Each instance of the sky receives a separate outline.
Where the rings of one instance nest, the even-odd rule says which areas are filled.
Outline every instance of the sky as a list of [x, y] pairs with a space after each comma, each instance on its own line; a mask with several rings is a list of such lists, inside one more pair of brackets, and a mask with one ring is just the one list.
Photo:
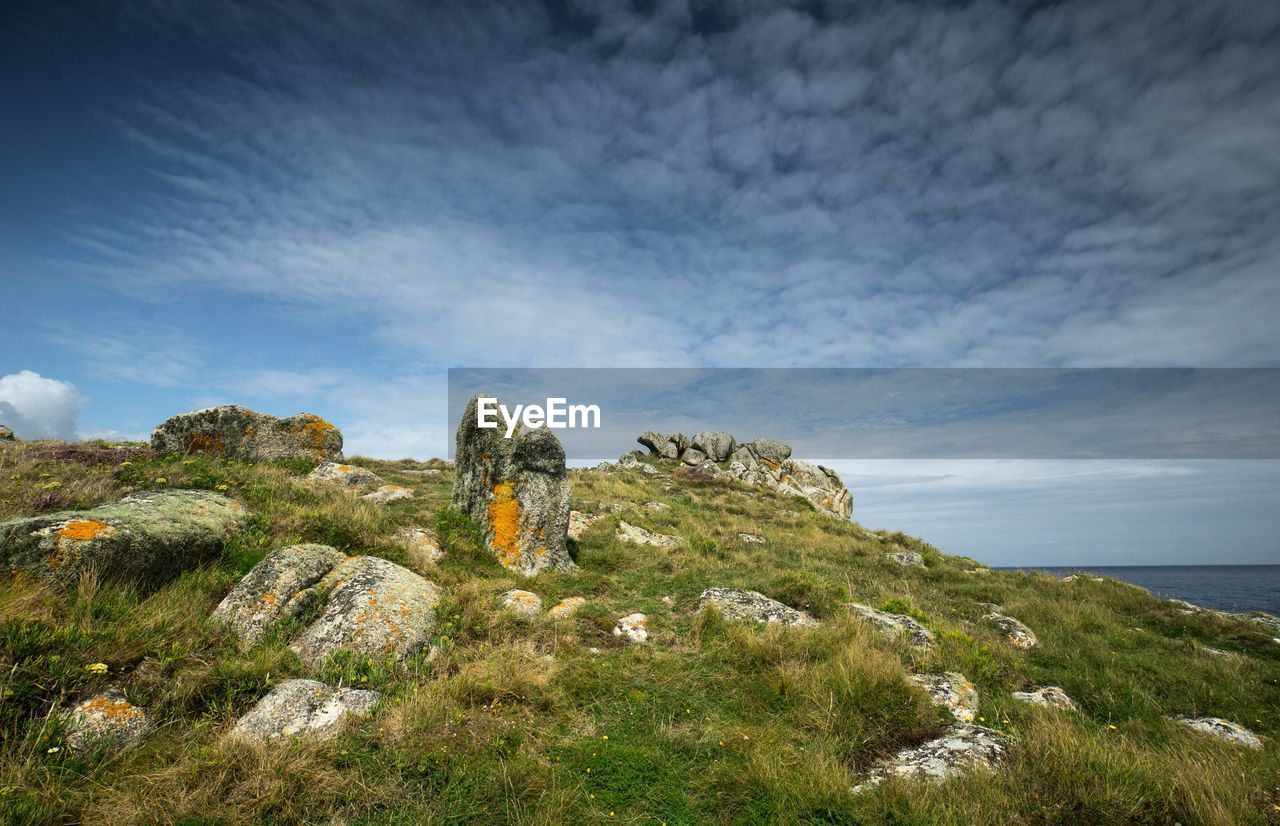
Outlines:
[[[24, 436], [141, 438], [178, 411], [231, 402], [282, 415], [313, 410], [343, 427], [349, 454], [435, 456], [447, 450], [446, 372], [449, 367], [1280, 367], [1280, 5], [1269, 0], [916, 3], [461, 2], [36, 2], [17, 0], [0, 7], [0, 103], [9, 125], [0, 132], [0, 290], [10, 311], [0, 329], [0, 418]], [[1148, 469], [1023, 464], [838, 466], [855, 492], [855, 517], [874, 527], [899, 528], [994, 562], [1280, 560], [1280, 486], [1271, 464], [1207, 465], [1189, 461]], [[1024, 537], [1065, 531], [1076, 543], [1042, 550]], [[1196, 508], [1168, 508], [1188, 483], [1200, 492]]]

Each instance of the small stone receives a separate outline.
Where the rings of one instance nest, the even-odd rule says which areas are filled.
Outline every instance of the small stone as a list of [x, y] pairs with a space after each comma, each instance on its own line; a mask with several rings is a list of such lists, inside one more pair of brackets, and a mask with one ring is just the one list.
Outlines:
[[745, 544], [764, 544], [765, 540], [763, 536], [749, 533], [738, 533], [738, 539]]
[[1028, 627], [1019, 621], [1000, 612], [1000, 607], [989, 603], [984, 605], [990, 611], [983, 618], [995, 625], [1015, 647], [1026, 650], [1035, 647], [1038, 643], [1036, 636]]
[[278, 684], [237, 722], [230, 734], [233, 738], [255, 741], [268, 741], [297, 737], [324, 740], [335, 737], [348, 717], [363, 717], [371, 713], [380, 698], [378, 692], [343, 688], [335, 689], [317, 681], [305, 679], [293, 679]]
[[915, 779], [938, 783], [974, 768], [991, 769], [1004, 759], [1007, 751], [1006, 738], [1001, 732], [981, 726], [967, 723], [957, 723], [941, 736], [919, 746], [902, 750], [892, 758], [877, 765], [868, 775], [865, 781], [852, 789], [855, 794], [876, 786], [891, 777]]
[[500, 599], [500, 604], [503, 609], [508, 610], [524, 618], [533, 618], [538, 616], [542, 609], [542, 600], [538, 595], [526, 590], [515, 589], [505, 592]]
[[644, 613], [632, 613], [619, 619], [613, 630], [614, 636], [625, 637], [632, 642], [643, 643], [648, 640], [647, 617]]
[[862, 619], [876, 626], [887, 638], [896, 639], [905, 634], [910, 645], [922, 648], [932, 646], [934, 639], [933, 634], [919, 622], [910, 616], [889, 613], [856, 603], [849, 603], [845, 606], [856, 613]]
[[1238, 724], [1218, 717], [1203, 717], [1199, 718], [1177, 717], [1175, 721], [1198, 732], [1209, 735], [1222, 740], [1254, 749], [1262, 749], [1262, 743], [1255, 733]]
[[902, 566], [924, 568], [925, 564], [924, 558], [922, 554], [914, 552], [892, 552], [884, 554], [886, 558]]
[[138, 743], [152, 727], [149, 718], [144, 711], [128, 702], [122, 694], [114, 690], [109, 690], [80, 703], [65, 714], [64, 718], [67, 728], [67, 746], [74, 751], [81, 751], [101, 745], [111, 750], [123, 750]]
[[1019, 701], [1029, 704], [1061, 709], [1073, 710], [1077, 707], [1074, 701], [1068, 696], [1064, 690], [1056, 686], [1046, 686], [1034, 691], [1024, 692], [1013, 692], [1012, 697]]
[[656, 512], [661, 512], [669, 509], [669, 505], [656, 501], [651, 501], [643, 504], [645, 509]]
[[587, 602], [585, 598], [573, 596], [561, 600], [547, 612], [548, 616], [554, 619], [565, 619], [573, 616]]
[[393, 539], [403, 545], [408, 549], [411, 560], [416, 564], [428, 563], [437, 565], [444, 557], [444, 552], [431, 532], [425, 529], [414, 527], [406, 527], [400, 529], [393, 535]]
[[659, 534], [637, 526], [632, 525], [624, 521], [620, 521], [616, 537], [621, 540], [638, 544], [656, 547], [671, 547], [677, 545], [681, 542], [680, 537]]
[[789, 626], [812, 626], [818, 624], [811, 616], [752, 590], [714, 587], [704, 590], [699, 598], [699, 608], [713, 604], [727, 619], [739, 621], [752, 621], [760, 623], [777, 623]]
[[360, 466], [333, 462], [322, 462], [313, 469], [307, 476], [307, 480], [329, 482], [348, 487], [355, 487], [381, 484], [383, 480], [376, 474]]
[[371, 493], [365, 494], [361, 498], [374, 504], [386, 504], [394, 501], [413, 498], [415, 493], [410, 489], [399, 485], [389, 484], [381, 486]]
[[911, 675], [908, 679], [925, 690], [934, 704], [946, 707], [957, 721], [970, 724], [975, 718], [979, 704], [979, 697], [976, 687], [962, 675], [956, 672], [947, 672], [942, 674]]
[[580, 540], [591, 527], [604, 517], [598, 514], [591, 514], [574, 510], [570, 512], [568, 527], [567, 531], [568, 537], [576, 541]]

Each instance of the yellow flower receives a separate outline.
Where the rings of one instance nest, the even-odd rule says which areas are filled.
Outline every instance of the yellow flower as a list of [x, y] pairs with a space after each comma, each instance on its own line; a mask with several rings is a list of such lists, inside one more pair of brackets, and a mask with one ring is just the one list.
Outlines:
[[1112, 724], [1108, 724], [1108, 729], [1112, 730], [1116, 730], [1117, 728], [1116, 726]]
[[167, 482], [167, 479], [164, 477], [158, 477], [155, 479], [155, 483], [159, 484], [163, 484]]
[[228, 490], [228, 486], [225, 484], [219, 484], [216, 489], [219, 491], [224, 492]]
[[97, 662], [85, 666], [85, 670], [90, 673], [99, 675], [107, 673], [109, 670], [109, 666], [105, 663]]
[[608, 735], [604, 735], [602, 738], [602, 740], [606, 741], [609, 739]]
[[591, 772], [591, 768], [589, 767], [587, 768], [586, 769], [586, 773], [590, 773]]

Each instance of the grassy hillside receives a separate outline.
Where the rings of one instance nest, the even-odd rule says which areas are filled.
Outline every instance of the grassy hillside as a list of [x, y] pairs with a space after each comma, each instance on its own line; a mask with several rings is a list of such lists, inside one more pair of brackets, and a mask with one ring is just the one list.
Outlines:
[[[69, 596], [17, 579], [0, 587], [0, 817], [5, 822], [364, 823], [1047, 823], [1280, 823], [1280, 647], [1251, 623], [1208, 615], [1185, 616], [1172, 604], [1114, 580], [1065, 582], [1044, 574], [986, 572], [901, 534], [874, 534], [760, 489], [689, 475], [618, 470], [572, 474], [575, 509], [605, 514], [576, 545], [578, 572], [522, 579], [507, 572], [479, 545], [474, 527], [448, 509], [452, 473], [441, 465], [350, 459], [415, 492], [416, 498], [378, 507], [338, 490], [301, 483], [307, 464], [259, 465], [151, 456], [145, 449], [21, 442], [0, 445], [0, 519], [113, 501], [128, 491], [170, 487], [224, 490], [251, 510], [250, 525], [215, 564], [151, 593], [86, 580]], [[382, 708], [334, 741], [263, 749], [223, 739], [226, 729], [276, 682], [305, 672], [280, 635], [244, 654], [207, 616], [236, 580], [270, 549], [303, 540], [406, 564], [444, 588], [437, 656], [396, 663], [349, 657], [332, 659], [317, 679], [383, 692]], [[849, 790], [876, 760], [944, 731], [950, 716], [904, 679], [908, 672], [960, 671], [979, 687], [983, 723], [1015, 737], [1008, 761], [996, 772], [969, 774], [940, 786], [894, 781], [856, 796]], [[114, 684], [159, 722], [144, 744], [122, 753], [75, 754], [64, 748], [56, 710]], [[696, 609], [699, 592], [712, 585], [752, 588], [821, 619], [817, 628], [748, 627]], [[938, 644], [924, 652], [887, 639], [840, 608], [851, 600], [916, 616], [935, 632]], [[547, 605], [578, 594], [589, 602], [571, 621], [521, 620], [495, 607], [498, 594], [518, 586], [538, 593]], [[1235, 719], [1265, 738], [1260, 752], [1187, 731], [1165, 718], [1192, 713]], [[1036, 631], [1041, 646], [1022, 652], [982, 620], [981, 602], [995, 602]], [[415, 557], [390, 538], [403, 526], [431, 527], [447, 553], [439, 566]], [[1009, 692], [1042, 685], [1061, 685], [1081, 707], [1076, 712], [1032, 707], [1012, 700]], [[618, 519], [684, 539], [676, 548], [641, 547], [615, 539]], [[625, 646], [610, 632], [617, 618], [636, 610], [650, 616], [650, 642]], [[883, 555], [904, 548], [925, 554], [925, 569], [903, 568]], [[744, 544], [740, 532], [763, 535], [765, 544]]]

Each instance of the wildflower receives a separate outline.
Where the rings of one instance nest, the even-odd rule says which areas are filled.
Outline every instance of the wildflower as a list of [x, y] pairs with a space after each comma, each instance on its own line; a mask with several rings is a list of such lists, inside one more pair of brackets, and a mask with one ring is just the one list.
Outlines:
[[1108, 724], [1108, 729], [1112, 730], [1116, 730], [1118, 728], [1113, 724]]
[[723, 740], [719, 741], [719, 746], [723, 747], [725, 744]]
[[99, 675], [106, 674], [109, 670], [109, 666], [105, 663], [97, 662], [85, 666], [85, 670], [90, 673]]
[[163, 477], [158, 477], [154, 480], [156, 484], [163, 484], [167, 483], [167, 478]]
[[60, 747], [56, 746], [48, 748], [47, 753], [52, 754], [56, 753], [60, 751]]
[[591, 768], [589, 767], [586, 768], [586, 773], [591, 773]]
[[221, 492], [224, 492], [228, 490], [228, 486], [225, 484], [219, 484], [216, 489]]
[[985, 717], [979, 716], [979, 718], [978, 718], [980, 722], [985, 722]]
[[604, 735], [602, 738], [602, 740], [606, 741], [609, 739], [608, 735]]

